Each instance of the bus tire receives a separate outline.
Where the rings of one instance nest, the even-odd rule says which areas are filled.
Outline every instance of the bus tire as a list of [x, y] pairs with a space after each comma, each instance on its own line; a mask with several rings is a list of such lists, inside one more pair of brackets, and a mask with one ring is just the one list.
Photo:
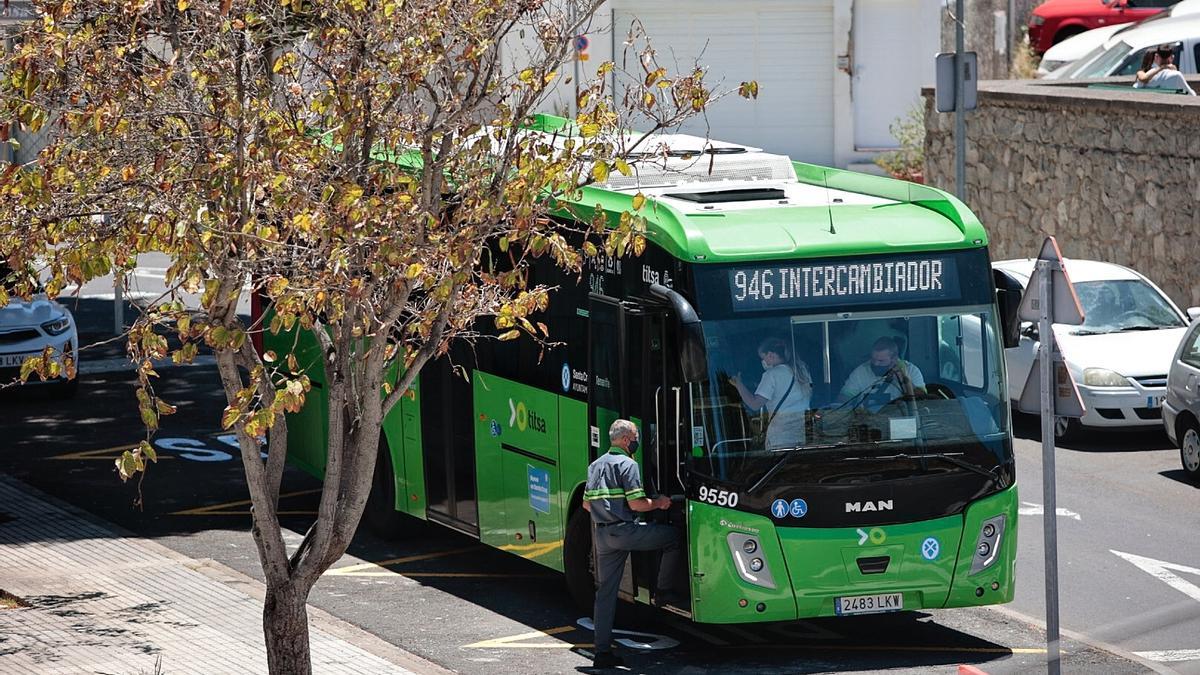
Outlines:
[[385, 435], [381, 432], [379, 442], [378, 456], [372, 480], [371, 490], [364, 514], [364, 519], [371, 530], [376, 534], [386, 539], [394, 539], [403, 535], [410, 525], [411, 520], [407, 514], [396, 510], [396, 499], [394, 471], [389, 448]]
[[567, 588], [572, 599], [582, 609], [591, 610], [594, 604], [595, 591], [594, 576], [594, 564], [591, 521], [589, 513], [580, 507], [571, 516], [568, 523], [563, 553], [564, 570]]

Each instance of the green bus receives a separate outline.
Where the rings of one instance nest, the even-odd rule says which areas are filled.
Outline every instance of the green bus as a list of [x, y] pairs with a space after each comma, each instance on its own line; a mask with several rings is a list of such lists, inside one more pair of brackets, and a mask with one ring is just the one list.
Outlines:
[[[605, 184], [585, 187], [569, 218], [588, 219], [597, 207], [616, 219], [642, 193], [648, 245], [641, 257], [591, 259], [582, 275], [569, 277], [548, 261], [535, 263], [530, 282], [560, 286], [542, 320], [562, 346], [544, 353], [528, 340], [484, 340], [456, 347], [423, 370], [413, 391], [386, 417], [367, 524], [391, 531], [412, 517], [431, 521], [563, 573], [572, 596], [588, 606], [593, 596], [591, 524], [580, 503], [588, 464], [608, 449], [607, 426], [618, 417], [633, 419], [643, 433], [637, 456], [649, 492], [673, 495], [675, 507], [652, 515], [679, 526], [686, 540], [689, 600], [669, 609], [699, 622], [732, 623], [1004, 603], [1013, 599], [1018, 501], [1002, 348], [1016, 312], [1010, 295], [992, 279], [985, 231], [964, 205], [940, 190], [895, 180], [801, 163], [753, 148], [682, 135], [664, 135], [657, 143], [666, 150], [629, 177], [613, 173]], [[796, 370], [802, 361], [809, 375], [790, 442], [768, 446], [766, 432], [773, 410], [752, 409], [738, 393], [734, 378], [752, 392], [765, 369], [756, 350], [767, 338], [783, 342]], [[306, 408], [289, 418], [289, 461], [319, 477], [325, 464], [325, 411], [319, 362], [309, 374], [315, 385]], [[847, 380], [869, 362], [881, 336], [920, 379], [892, 399], [888, 371], [865, 393], [847, 392]], [[623, 598], [653, 603], [657, 555], [633, 554], [622, 585]], [[539, 130], [567, 133], [569, 121], [547, 116], [538, 120]], [[267, 349], [293, 337], [265, 335]]]

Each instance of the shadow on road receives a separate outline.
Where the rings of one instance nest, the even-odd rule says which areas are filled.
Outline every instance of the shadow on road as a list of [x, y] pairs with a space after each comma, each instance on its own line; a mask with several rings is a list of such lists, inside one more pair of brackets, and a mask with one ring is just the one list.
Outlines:
[[[1137, 428], [1099, 429], [1086, 428], [1071, 440], [1056, 442], [1056, 448], [1090, 452], [1134, 452], [1170, 449], [1174, 447], [1160, 425]], [[1017, 438], [1041, 442], [1041, 420], [1039, 416], [1013, 411], [1013, 434]]]
[[1188, 473], [1182, 469], [1177, 469], [1173, 470], [1168, 470], [1159, 472], [1160, 475], [1196, 489], [1200, 491], [1200, 482], [1190, 477]]

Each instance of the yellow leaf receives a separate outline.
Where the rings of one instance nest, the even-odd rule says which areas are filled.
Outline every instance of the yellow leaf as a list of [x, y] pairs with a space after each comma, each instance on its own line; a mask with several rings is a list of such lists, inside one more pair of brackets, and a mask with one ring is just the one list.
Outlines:
[[644, 206], [646, 199], [643, 193], [639, 192], [633, 198], [632, 202], [632, 206], [633, 210], [640, 210]]
[[606, 162], [600, 161], [601, 162], [596, 162], [592, 169], [592, 175], [596, 181], [602, 183], [606, 182], [609, 175], [609, 168]]
[[187, 10], [190, 5], [190, 0], [177, 0], [177, 9], [182, 12]]
[[656, 103], [656, 98], [651, 92], [646, 92], [643, 97], [643, 103], [645, 107], [649, 108], [653, 107]]
[[507, 331], [499, 336], [499, 340], [504, 341], [512, 340], [518, 338], [520, 334], [520, 331], [516, 329], [511, 330]]
[[627, 162], [619, 158], [614, 161], [614, 165], [618, 172], [627, 177], [632, 175], [631, 169]]

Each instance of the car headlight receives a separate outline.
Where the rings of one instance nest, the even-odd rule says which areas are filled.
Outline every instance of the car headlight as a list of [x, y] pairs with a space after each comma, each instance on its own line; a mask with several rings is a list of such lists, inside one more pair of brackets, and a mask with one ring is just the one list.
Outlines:
[[1128, 380], [1123, 376], [1111, 370], [1099, 368], [1088, 368], [1083, 371], [1083, 383], [1088, 386], [1107, 387], [1120, 387], [1129, 386]]
[[1030, 26], [1040, 26], [1044, 24], [1045, 18], [1041, 16], [1037, 15], [1033, 15], [1030, 20]]
[[42, 329], [49, 335], [56, 336], [65, 332], [70, 328], [71, 324], [70, 319], [66, 316], [63, 316], [41, 324]]

